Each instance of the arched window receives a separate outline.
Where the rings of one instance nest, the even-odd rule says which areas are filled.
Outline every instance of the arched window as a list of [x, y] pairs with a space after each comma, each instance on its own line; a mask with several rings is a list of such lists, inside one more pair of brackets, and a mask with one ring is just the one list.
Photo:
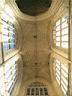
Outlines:
[[55, 26], [54, 24], [53, 35], [53, 45], [58, 48], [61, 49], [65, 49], [63, 50], [68, 49], [68, 18], [67, 18], [64, 16], [62, 17], [56, 21]]

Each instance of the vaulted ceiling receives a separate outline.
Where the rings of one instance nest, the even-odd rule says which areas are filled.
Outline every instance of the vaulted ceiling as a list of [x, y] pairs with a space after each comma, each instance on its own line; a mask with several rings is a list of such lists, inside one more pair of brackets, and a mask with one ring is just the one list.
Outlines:
[[35, 16], [43, 13], [49, 9], [51, 5], [52, 1], [53, 0], [16, 0], [16, 2], [19, 8], [22, 12], [32, 16]]

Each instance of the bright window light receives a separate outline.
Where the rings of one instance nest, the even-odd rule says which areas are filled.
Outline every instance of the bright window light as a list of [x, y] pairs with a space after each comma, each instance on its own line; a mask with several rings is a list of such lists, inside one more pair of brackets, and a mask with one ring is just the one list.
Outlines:
[[63, 86], [66, 91], [67, 91], [67, 84], [66, 86], [62, 80], [61, 82], [62, 87]]
[[67, 86], [68, 84], [68, 80], [65, 80], [67, 79], [63, 77], [65, 76], [61, 75], [61, 80], [62, 78], [64, 82]]
[[3, 66], [0, 66], [0, 78], [3, 74]]
[[[6, 21], [9, 20], [9, 16], [5, 13], [2, 13], [1, 18]], [[8, 12], [9, 12], [9, 11], [8, 10]]]
[[11, 74], [11, 70], [7, 72], [5, 77], [6, 77], [7, 80]]
[[60, 47], [58, 46], [60, 46], [60, 42], [56, 42], [56, 46]]
[[3, 29], [7, 29], [9, 27], [3, 20], [2, 22], [2, 26], [1, 24], [2, 30], [3, 32]]
[[68, 35], [64, 35], [63, 37], [62, 35], [62, 41], [68, 41]]
[[68, 74], [63, 70], [61, 70], [62, 74], [67, 78], [68, 78]]
[[66, 21], [66, 18], [64, 17], [62, 17], [62, 22]]
[[56, 72], [56, 76], [60, 81], [60, 74], [59, 76]]
[[56, 27], [57, 26], [60, 24], [60, 20], [59, 19], [56, 23]]
[[3, 48], [4, 52], [8, 51], [9, 47], [9, 44], [7, 43], [8, 44], [4, 43], [3, 44]]
[[56, 37], [56, 41], [60, 41], [60, 37]]
[[68, 48], [68, 42], [62, 42], [61, 46], [64, 48]]
[[61, 67], [68, 73], [68, 65], [67, 67], [62, 64], [61, 63]]
[[9, 37], [4, 35], [2, 35], [2, 41], [4, 42], [9, 40]]
[[3, 9], [4, 8], [5, 2], [5, 0], [0, 0], [0, 5]]
[[56, 29], [56, 31], [59, 31], [60, 30], [60, 26], [57, 26]]
[[57, 33], [56, 31], [56, 36], [60, 36], [60, 31], [58, 31]]
[[[64, 94], [66, 94], [66, 91], [65, 90], [63, 86], [61, 86], [61, 88]], [[66, 96], [67, 96], [68, 95], [66, 95]]]
[[[66, 94], [68, 89], [68, 67], [67, 69], [68, 65], [64, 66], [66, 65], [62, 64], [61, 63], [59, 60], [55, 59], [54, 62], [55, 66], [53, 67], [55, 67], [54, 72], [55, 72], [55, 76], [56, 80], [61, 88], [64, 94]], [[60, 69], [60, 70], [59, 71], [59, 69]]]
[[60, 65], [59, 67], [57, 63], [56, 66], [56, 67], [59, 71], [60, 69]]
[[62, 35], [68, 34], [68, 28], [66, 28], [62, 30]]
[[9, 31], [3, 28], [2, 30], [2, 34], [8, 35], [9, 32], [7, 32]]
[[4, 95], [5, 88], [4, 87], [4, 75], [3, 77], [4, 73], [3, 70], [3, 66], [0, 66], [0, 94], [1, 96]]
[[9, 70], [11, 67], [12, 66], [11, 63], [9, 63], [5, 65], [5, 72]]
[[[14, 86], [16, 79], [15, 81], [16, 77], [17, 72], [16, 74], [17, 71], [15, 70], [17, 70], [15, 62], [16, 61], [12, 62], [10, 64], [10, 62], [6, 64], [5, 65], [5, 75], [7, 83], [7, 89], [10, 94]], [[14, 61], [14, 58], [13, 59]]]
[[63, 22], [65, 23], [62, 23], [62, 28], [68, 27], [68, 23], [67, 22]]
[[[53, 42], [54, 48], [56, 46], [60, 48], [60, 49], [65, 48], [63, 49], [68, 49], [68, 26], [67, 19], [65, 17], [65, 16], [61, 18], [57, 21], [55, 27], [54, 25], [53, 36]], [[64, 46], [64, 44], [65, 44], [65, 45]]]
[[[4, 55], [6, 58], [7, 54], [11, 51], [12, 51], [11, 49], [14, 49], [15, 48], [15, 35], [14, 35], [15, 34], [15, 28], [14, 28], [14, 24], [13, 23], [14, 23], [13, 20], [9, 15], [3, 12], [3, 13], [1, 14], [1, 22], [3, 23], [1, 24], [2, 26], [1, 26], [1, 31], [2, 31], [2, 43], [3, 43], [3, 51], [4, 51]], [[7, 8], [7, 7], [6, 7]], [[12, 17], [13, 17], [13, 16]], [[13, 22], [13, 23], [12, 22]]]

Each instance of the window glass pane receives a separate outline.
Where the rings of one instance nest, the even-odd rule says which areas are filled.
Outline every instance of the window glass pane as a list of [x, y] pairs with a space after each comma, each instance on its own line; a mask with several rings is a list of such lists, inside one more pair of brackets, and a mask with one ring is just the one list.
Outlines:
[[39, 88], [36, 88], [36, 95], [39, 95]]
[[[54, 60], [55, 68], [54, 70], [55, 74], [56, 80], [58, 83], [60, 87], [61, 85], [61, 88], [64, 94], [67, 94], [68, 86], [68, 64], [63, 65], [65, 64], [60, 64], [62, 63], [58, 60], [56, 59]], [[56, 61], [55, 62], [55, 60], [56, 60]]]
[[60, 37], [56, 37], [56, 41], [60, 41]]
[[68, 78], [68, 74], [63, 70], [61, 70], [61, 73], [67, 78]]
[[56, 71], [56, 76], [58, 79], [59, 81], [60, 79], [60, 74], [59, 76], [60, 72], [59, 73], [58, 75]]
[[9, 37], [5, 35], [2, 35], [2, 41], [4, 42], [9, 40]]
[[7, 30], [9, 26], [7, 23], [8, 22], [1, 21], [2, 23], [1, 28], [2, 26], [2, 32], [4, 28], [5, 29]]
[[68, 23], [67, 22], [63, 22], [65, 23], [62, 23], [62, 28], [68, 27]]
[[1, 19], [2, 19], [7, 22], [7, 21], [9, 18], [9, 17], [5, 12], [1, 15]]
[[3, 66], [0, 66], [0, 78], [3, 74]]
[[3, 70], [3, 66], [0, 66], [0, 96], [4, 96], [4, 90], [5, 92], [4, 85], [4, 75], [2, 74], [4, 74]]
[[27, 95], [30, 95], [30, 88], [27, 88]]
[[60, 20], [59, 19], [56, 23], [56, 26], [60, 24]]
[[0, 0], [0, 5], [3, 9], [4, 8], [5, 2], [5, 0]]
[[45, 96], [48, 96], [48, 93], [47, 88], [44, 88], [44, 90]]
[[9, 48], [9, 44], [7, 43], [3, 43], [3, 50], [4, 52], [8, 50]]
[[63, 65], [65, 64], [61, 64], [61, 68], [63, 68], [68, 74], [68, 65], [67, 67], [65, 66]]
[[63, 22], [67, 20], [65, 17], [66, 16], [62, 17], [62, 22]]
[[56, 31], [59, 31], [60, 29], [60, 25], [56, 27]]
[[66, 29], [62, 29], [62, 35], [67, 34], [68, 34], [68, 28], [64, 28]]
[[5, 77], [7, 85], [7, 89], [9, 93], [11, 93], [13, 88], [16, 81], [16, 73], [17, 75], [16, 70], [16, 69], [15, 65], [16, 67], [15, 62], [11, 63], [5, 64]]
[[[57, 21], [55, 27], [54, 25], [53, 38], [53, 43], [54, 45], [59, 47], [62, 48], [68, 48], [68, 27], [67, 18], [66, 20], [65, 16], [61, 18]], [[65, 44], [65, 45], [64, 46], [64, 44]]]
[[63, 37], [62, 35], [62, 41], [68, 41], [68, 35], [64, 35]]
[[[66, 91], [65, 90], [63, 86], [61, 86], [61, 88], [64, 94], [66, 94]], [[66, 96], [67, 96], [68, 95], [66, 95]]]
[[68, 48], [68, 42], [62, 42], [61, 46], [64, 48]]
[[34, 88], [32, 88], [31, 91], [31, 95], [34, 95]]
[[65, 84], [61, 79], [61, 84], [64, 88], [67, 92], [67, 85], [65, 85]]
[[56, 79], [59, 85], [60, 85], [60, 61], [56, 59], [55, 66], [57, 67], [55, 69]]
[[58, 31], [57, 33], [56, 31], [56, 36], [60, 36], [60, 31]]
[[9, 33], [7, 29], [2, 29], [2, 34], [4, 34], [8, 36], [8, 32]]
[[56, 42], [56, 46], [60, 46], [60, 42]]
[[40, 95], [44, 95], [43, 90], [43, 88], [40, 88]]
[[[11, 20], [10, 20], [11, 18], [7, 14], [3, 13], [1, 14], [1, 22], [2, 24], [1, 24], [1, 31], [2, 31], [3, 52], [4, 51], [4, 58], [6, 58], [6, 57], [12, 51], [11, 49], [15, 48], [15, 39], [14, 38], [16, 37], [14, 36], [15, 33], [14, 32], [15, 32], [15, 29], [13, 23], [11, 22]], [[5, 61], [6, 59], [4, 59]], [[8, 58], [7, 58], [8, 59]]]
[[60, 67], [57, 63], [56, 66], [57, 70], [60, 70]]
[[66, 80], [66, 79], [62, 74], [61, 77], [61, 81], [62, 79], [67, 86], [68, 84], [68, 80]]
[[13, 44], [12, 42], [9, 47], [11, 49], [13, 49], [15, 46], [14, 42]]

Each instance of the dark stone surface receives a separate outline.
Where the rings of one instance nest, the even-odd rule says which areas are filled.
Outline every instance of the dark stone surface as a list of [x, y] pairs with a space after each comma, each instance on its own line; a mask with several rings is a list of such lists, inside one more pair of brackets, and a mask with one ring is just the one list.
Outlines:
[[51, 5], [52, 1], [53, 0], [16, 0], [16, 2], [19, 8], [23, 13], [33, 16], [35, 16], [43, 13], [49, 9]]

